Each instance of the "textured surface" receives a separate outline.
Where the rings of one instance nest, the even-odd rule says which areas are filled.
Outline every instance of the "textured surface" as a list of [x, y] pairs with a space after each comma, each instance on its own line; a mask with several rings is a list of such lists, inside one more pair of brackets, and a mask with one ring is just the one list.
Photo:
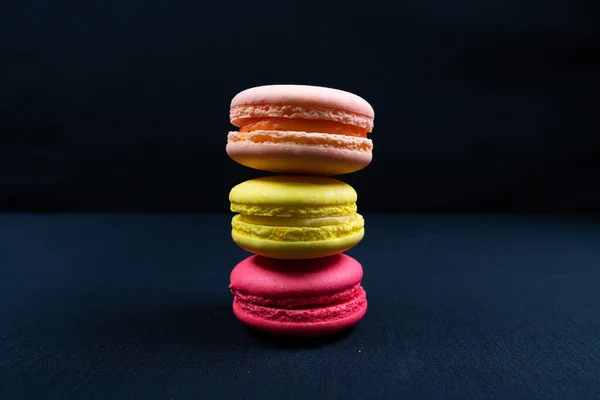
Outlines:
[[600, 366], [598, 336], [600, 325], [600, 226], [587, 221], [489, 217], [398, 217], [366, 215], [370, 231], [361, 245], [348, 252], [364, 266], [363, 284], [369, 296], [369, 312], [347, 336], [329, 342], [300, 342], [274, 341], [246, 330], [233, 316], [228, 286], [230, 270], [247, 255], [230, 241], [230, 215], [215, 216], [0, 216], [0, 399], [203, 399], [220, 398], [303, 399], [493, 398], [588, 399], [600, 394]]

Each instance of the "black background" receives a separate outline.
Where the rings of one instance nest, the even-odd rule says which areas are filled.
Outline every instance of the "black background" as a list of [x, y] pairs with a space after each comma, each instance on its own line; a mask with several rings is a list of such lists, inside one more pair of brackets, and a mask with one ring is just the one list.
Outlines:
[[342, 2], [276, 1], [59, 1], [23, 0], [6, 2], [1, 6], [0, 143], [0, 206], [3, 210], [148, 211], [191, 211], [228, 212], [227, 193], [234, 184], [265, 174], [239, 166], [227, 158], [225, 148], [230, 100], [238, 91], [261, 84], [292, 83], [328, 86], [351, 91], [369, 100], [376, 112], [373, 163], [364, 171], [340, 177], [357, 188], [361, 211], [457, 211], [590, 212], [599, 210], [600, 139], [597, 108], [593, 106], [599, 83], [597, 22], [600, 16], [596, 2], [558, 0], [490, 1], [454, 0]]

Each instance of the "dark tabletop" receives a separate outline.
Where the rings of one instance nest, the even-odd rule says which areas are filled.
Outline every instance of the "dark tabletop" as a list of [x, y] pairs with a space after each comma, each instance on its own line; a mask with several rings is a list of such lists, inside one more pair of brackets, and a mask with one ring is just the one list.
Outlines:
[[248, 254], [234, 246], [229, 234], [231, 216], [187, 215], [1, 215], [0, 220], [0, 395], [2, 399], [98, 398], [103, 399], [179, 399], [254, 398], [260, 399], [459, 398], [590, 398], [600, 394], [600, 225], [582, 219], [467, 216], [366, 216], [366, 238], [349, 253], [363, 264], [370, 309], [363, 321], [347, 334], [332, 339], [302, 342], [275, 340], [244, 328], [231, 314], [228, 275], [234, 265]]

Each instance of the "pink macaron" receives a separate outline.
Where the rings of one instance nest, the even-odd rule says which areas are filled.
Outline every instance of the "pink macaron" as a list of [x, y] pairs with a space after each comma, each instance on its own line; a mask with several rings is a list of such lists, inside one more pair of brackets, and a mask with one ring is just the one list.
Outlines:
[[237, 318], [250, 327], [273, 334], [291, 336], [323, 336], [338, 333], [351, 327], [362, 319], [367, 309], [366, 293], [361, 285], [363, 270], [361, 264], [353, 258], [344, 254], [311, 260], [289, 260], [271, 259], [259, 256], [251, 256], [240, 262], [230, 274], [230, 289], [234, 296], [233, 311]]
[[374, 124], [374, 110], [366, 100], [354, 94], [340, 90], [315, 86], [293, 85], [271, 85], [251, 88], [243, 91], [236, 95], [231, 102], [230, 121], [240, 130], [228, 133], [226, 150], [230, 158], [247, 167], [271, 172], [322, 175], [337, 175], [350, 173], [363, 169], [371, 162], [373, 145], [367, 134], [372, 131]]

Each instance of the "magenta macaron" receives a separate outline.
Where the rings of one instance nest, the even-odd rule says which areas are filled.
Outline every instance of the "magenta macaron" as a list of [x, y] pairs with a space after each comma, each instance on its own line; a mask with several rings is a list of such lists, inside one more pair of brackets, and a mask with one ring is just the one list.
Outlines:
[[232, 271], [230, 277], [230, 289], [234, 296], [233, 311], [237, 318], [247, 325], [258, 330], [278, 335], [297, 336], [322, 336], [338, 333], [351, 327], [360, 321], [366, 313], [367, 307], [366, 293], [361, 284], [363, 273], [362, 265], [353, 258], [344, 254], [338, 254], [331, 256], [312, 260], [310, 264], [302, 260], [289, 260], [271, 259], [259, 256], [251, 256], [240, 262]]

